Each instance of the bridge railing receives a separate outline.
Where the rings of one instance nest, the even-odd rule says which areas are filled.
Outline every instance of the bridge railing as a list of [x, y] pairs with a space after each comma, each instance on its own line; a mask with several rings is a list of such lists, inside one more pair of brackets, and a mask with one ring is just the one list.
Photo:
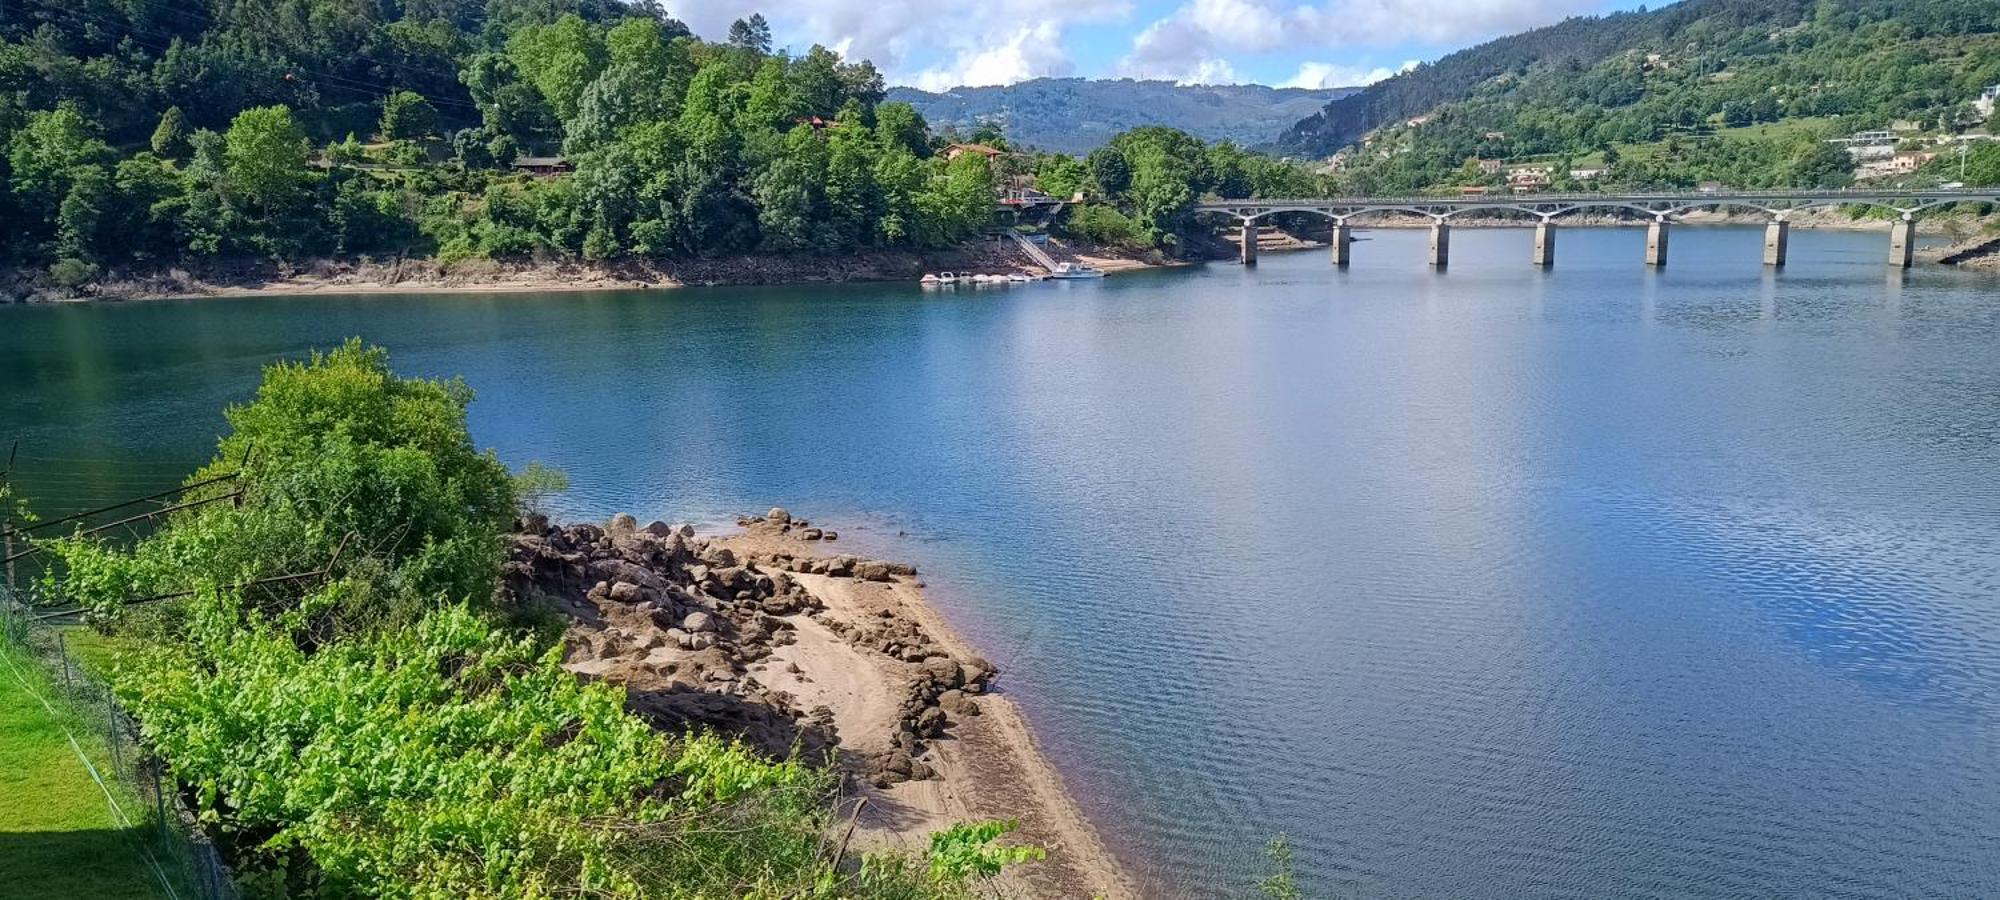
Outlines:
[[1612, 193], [1582, 192], [1463, 195], [1423, 195], [1305, 198], [1251, 198], [1198, 201], [1195, 208], [1220, 210], [1247, 207], [1330, 207], [1443, 206], [1506, 203], [1727, 202], [1733, 199], [1752, 201], [1816, 200], [1863, 201], [1885, 201], [1906, 200], [1924, 202], [1944, 201], [1993, 202], [2000, 199], [2000, 189], [1964, 190], [1913, 190], [1824, 189], [1818, 190], [1746, 190]]

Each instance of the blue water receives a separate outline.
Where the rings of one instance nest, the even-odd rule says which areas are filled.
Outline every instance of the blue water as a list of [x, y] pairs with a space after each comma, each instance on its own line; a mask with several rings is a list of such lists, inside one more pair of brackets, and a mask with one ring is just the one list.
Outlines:
[[1641, 231], [1564, 230], [1555, 270], [1529, 268], [1526, 231], [1457, 231], [1448, 272], [1424, 268], [1423, 232], [1372, 231], [1344, 272], [1317, 253], [1267, 254], [1257, 269], [1221, 265], [1073, 283], [943, 293], [902, 286], [698, 289], [640, 294], [263, 299], [0, 310], [0, 442], [19, 437], [26, 482], [53, 512], [160, 483], [207, 454], [224, 404], [247, 397], [261, 362], [357, 334], [390, 347], [406, 373], [463, 375], [476, 391], [474, 434], [514, 465], [538, 458], [572, 474], [567, 512], [718, 521], [777, 503], [922, 566], [948, 616], [990, 653], [1088, 811], [1157, 896], [1243, 895], [1263, 872], [1262, 843], [1287, 834], [1313, 895], [1378, 897], [2000, 897], [2000, 277], [1931, 269], [1888, 271], [1883, 235], [1795, 231], [1789, 268], [1767, 273], [1757, 230], [1682, 228], [1664, 272], [1641, 267]]

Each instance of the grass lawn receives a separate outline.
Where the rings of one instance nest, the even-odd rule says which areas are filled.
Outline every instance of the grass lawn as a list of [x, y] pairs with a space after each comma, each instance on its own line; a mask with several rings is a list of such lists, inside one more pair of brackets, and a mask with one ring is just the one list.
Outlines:
[[[57, 701], [45, 673], [15, 647], [0, 640], [0, 898], [153, 898], [166, 896], [141, 850], [143, 836], [151, 836], [147, 826], [120, 827], [103, 793], [73, 750], [64, 731], [65, 724], [101, 772], [109, 773], [108, 752], [101, 734], [74, 720], [57, 704], [58, 714], [52, 715], [34, 695]], [[141, 815], [138, 799], [106, 773], [106, 779], [122, 807], [137, 820]]]

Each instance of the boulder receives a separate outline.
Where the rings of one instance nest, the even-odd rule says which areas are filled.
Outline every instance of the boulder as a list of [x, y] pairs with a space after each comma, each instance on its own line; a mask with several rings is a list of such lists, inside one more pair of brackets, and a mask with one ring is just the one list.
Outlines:
[[799, 532], [799, 536], [802, 540], [811, 541], [815, 541], [820, 540], [823, 536], [823, 530], [815, 528], [805, 528]]
[[934, 656], [923, 661], [922, 668], [925, 676], [942, 688], [953, 689], [960, 687], [963, 682], [959, 664], [948, 657]]
[[946, 714], [936, 707], [926, 707], [917, 717], [914, 723], [917, 733], [927, 737], [935, 737], [942, 733], [947, 722]]
[[714, 615], [706, 612], [698, 611], [689, 614], [682, 620], [681, 627], [686, 631], [692, 633], [714, 632], [717, 627]]
[[791, 522], [791, 515], [784, 507], [774, 507], [769, 510], [765, 517], [767, 521], [781, 524]]
[[883, 582], [891, 580], [892, 571], [887, 564], [875, 561], [867, 561], [854, 566], [852, 570], [854, 577], [861, 580]]
[[617, 603], [632, 604], [640, 602], [643, 598], [643, 590], [639, 585], [626, 581], [619, 581], [611, 585], [608, 594], [609, 598]]
[[646, 533], [658, 538], [664, 539], [674, 536], [673, 527], [661, 521], [655, 520], [647, 525], [643, 530]]
[[822, 532], [822, 539], [825, 541], [834, 541], [838, 540], [838, 532], [831, 529], [824, 529]]
[[938, 696], [937, 703], [939, 708], [952, 715], [961, 716], [975, 716], [979, 714], [978, 706], [972, 698], [960, 690], [953, 689], [945, 691]]
[[606, 530], [609, 535], [616, 537], [627, 537], [638, 531], [638, 523], [632, 515], [625, 513], [619, 513], [611, 517]]

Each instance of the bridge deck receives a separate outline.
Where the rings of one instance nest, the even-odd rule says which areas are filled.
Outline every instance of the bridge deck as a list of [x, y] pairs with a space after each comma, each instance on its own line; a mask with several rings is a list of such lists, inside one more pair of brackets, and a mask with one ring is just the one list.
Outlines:
[[1813, 207], [1851, 204], [1878, 206], [1908, 215], [1924, 209], [1960, 202], [2000, 202], [2000, 188], [1915, 191], [1865, 190], [1707, 191], [1632, 193], [1560, 193], [1460, 196], [1223, 199], [1197, 202], [1196, 211], [1219, 212], [1246, 219], [1279, 212], [1310, 212], [1341, 219], [1370, 211], [1404, 211], [1431, 216], [1441, 221], [1460, 211], [1501, 209], [1551, 217], [1586, 208], [1624, 208], [1665, 217], [1692, 209], [1719, 206], [1743, 206], [1781, 216], [1786, 212]]

